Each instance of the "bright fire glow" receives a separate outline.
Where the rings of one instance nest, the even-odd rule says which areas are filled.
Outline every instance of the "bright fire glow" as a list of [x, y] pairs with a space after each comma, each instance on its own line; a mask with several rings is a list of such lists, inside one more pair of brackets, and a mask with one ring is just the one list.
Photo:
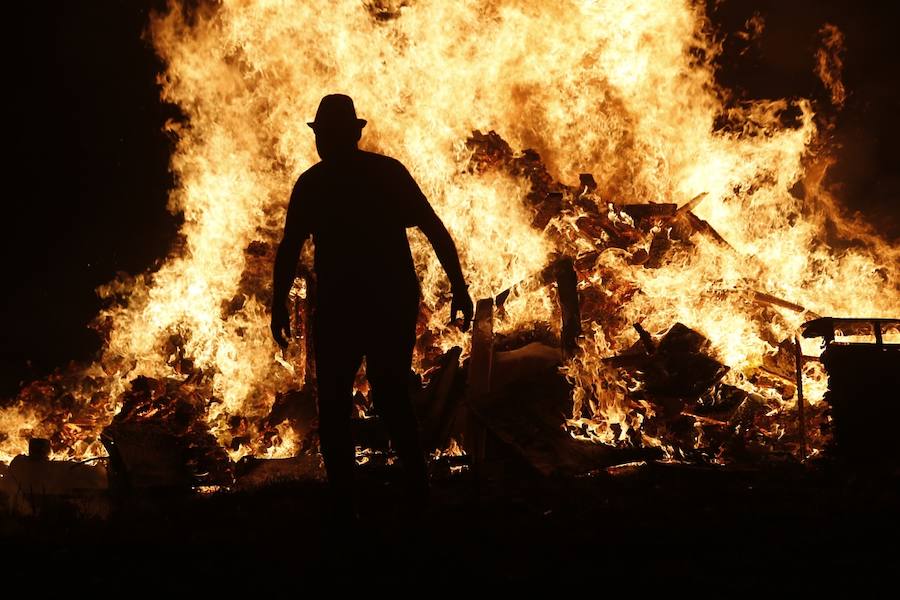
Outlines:
[[[302, 344], [295, 344], [283, 360], [270, 336], [266, 292], [271, 263], [259, 264], [245, 251], [253, 241], [267, 244], [269, 254], [279, 238], [289, 192], [297, 176], [317, 160], [309, 122], [322, 95], [339, 91], [353, 96], [361, 117], [368, 119], [362, 147], [399, 158], [408, 167], [456, 240], [474, 298], [493, 296], [548, 265], [554, 253], [581, 254], [593, 245], [577, 227], [578, 210], [571, 195], [563, 197], [563, 209], [544, 230], [532, 227], [528, 178], [498, 169], [471, 169], [466, 141], [474, 130], [498, 132], [514, 151], [536, 149], [554, 180], [576, 187], [580, 173], [592, 173], [599, 186], [586, 197], [606, 214], [607, 203], [686, 202], [702, 193], [708, 194], [693, 212], [714, 227], [731, 248], [697, 235], [692, 252], [674, 254], [658, 269], [631, 265], [633, 250], [650, 247], [649, 237], [620, 252], [600, 252], [589, 267], [578, 266], [581, 289], [633, 288], [618, 308], [619, 327], [603, 326], [601, 315], [586, 314], [582, 354], [567, 367], [577, 406], [591, 405], [590, 424], [596, 438], [610, 443], [641, 423], [628, 413], [621, 382], [600, 361], [635, 343], [634, 321], [657, 334], [679, 321], [709, 337], [717, 359], [731, 367], [727, 382], [755, 391], [750, 375], [809, 315], [773, 307], [765, 321], [749, 297], [755, 290], [782, 298], [820, 315], [890, 317], [900, 314], [900, 249], [882, 242], [865, 224], [846, 218], [820, 184], [831, 159], [818, 146], [820, 124], [809, 100], [736, 103], [715, 82], [713, 62], [718, 52], [702, 8], [686, 1], [409, 0], [357, 1], [228, 0], [192, 12], [175, 5], [150, 21], [149, 37], [167, 66], [160, 78], [163, 100], [179, 105], [188, 118], [169, 127], [179, 140], [171, 164], [178, 181], [169, 209], [184, 212], [183, 243], [158, 271], [103, 287], [100, 293], [119, 300], [97, 320], [109, 334], [102, 357], [81, 374], [91, 385], [71, 385], [68, 407], [17, 404], [1, 412], [0, 459], [25, 451], [29, 434], [53, 437], [57, 456], [88, 456], [103, 452], [96, 436], [117, 410], [117, 399], [136, 375], [184, 380], [188, 371], [205, 374], [209, 426], [231, 455], [290, 456], [299, 444], [288, 427], [264, 437], [256, 422], [269, 413], [277, 391], [300, 387], [306, 375]], [[410, 235], [438, 348], [467, 343], [464, 336], [445, 325], [447, 282], [432, 250], [416, 231]], [[537, 321], [557, 322], [549, 291], [541, 290], [511, 298], [498, 331], [512, 331]], [[843, 102], [838, 55], [840, 33], [827, 28], [818, 67], [836, 103]], [[824, 392], [823, 373], [807, 364], [807, 399], [816, 403]], [[251, 424], [247, 441], [235, 446], [229, 420], [238, 415]], [[838, 237], [858, 241], [835, 250], [826, 233], [826, 221], [835, 224]], [[72, 414], [63, 436], [50, 413], [62, 409]]]

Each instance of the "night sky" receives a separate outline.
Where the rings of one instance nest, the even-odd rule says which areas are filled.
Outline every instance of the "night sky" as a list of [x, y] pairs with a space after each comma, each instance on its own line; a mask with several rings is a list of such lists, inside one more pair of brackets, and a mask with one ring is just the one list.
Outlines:
[[[13, 33], [4, 40], [6, 122], [12, 129], [12, 163], [6, 172], [6, 205], [13, 210], [4, 220], [3, 300], [0, 309], [4, 327], [0, 348], [0, 399], [14, 394], [18, 384], [72, 360], [86, 360], [100, 346], [97, 338], [86, 326], [100, 306], [93, 290], [119, 272], [144, 272], [167, 253], [180, 221], [164, 209], [172, 179], [167, 167], [172, 142], [161, 130], [166, 119], [179, 117], [178, 109], [160, 104], [155, 77], [163, 68], [142, 36], [151, 6], [161, 8], [165, 3], [130, 0], [31, 3], [6, 11], [7, 29]], [[820, 26], [828, 21], [838, 26], [846, 36], [844, 83], [850, 95], [832, 137], [841, 160], [829, 180], [850, 209], [860, 211], [896, 242], [900, 238], [898, 144], [900, 138], [897, 52], [898, 22], [893, 10], [880, 2], [795, 0], [758, 2], [723, 0], [709, 10], [721, 32], [736, 31], [756, 11], [767, 21], [764, 33], [751, 49], [727, 39], [718, 78], [744, 98], [806, 97], [824, 103], [828, 95], [812, 71]]]

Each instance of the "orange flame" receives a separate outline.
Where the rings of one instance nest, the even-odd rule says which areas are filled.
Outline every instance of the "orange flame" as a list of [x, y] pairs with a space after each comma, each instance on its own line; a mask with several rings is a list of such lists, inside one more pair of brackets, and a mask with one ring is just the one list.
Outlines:
[[841, 78], [843, 66], [842, 54], [844, 49], [844, 37], [840, 29], [831, 24], [826, 24], [820, 29], [819, 34], [822, 40], [822, 46], [816, 52], [816, 73], [829, 91], [833, 105], [838, 108], [842, 107], [846, 98], [846, 92]]

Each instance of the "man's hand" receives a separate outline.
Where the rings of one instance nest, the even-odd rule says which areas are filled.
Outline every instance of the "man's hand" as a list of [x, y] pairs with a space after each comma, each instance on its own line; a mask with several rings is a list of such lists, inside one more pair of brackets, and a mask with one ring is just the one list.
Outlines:
[[466, 287], [462, 287], [452, 291], [452, 298], [450, 312], [450, 317], [451, 323], [455, 323], [459, 320], [458, 313], [462, 312], [462, 323], [459, 325], [462, 331], [467, 331], [472, 320], [474, 308], [472, 299]]
[[271, 330], [273, 337], [280, 347], [285, 350], [288, 345], [288, 341], [291, 337], [290, 324], [290, 317], [287, 309], [283, 304], [277, 303], [272, 308]]

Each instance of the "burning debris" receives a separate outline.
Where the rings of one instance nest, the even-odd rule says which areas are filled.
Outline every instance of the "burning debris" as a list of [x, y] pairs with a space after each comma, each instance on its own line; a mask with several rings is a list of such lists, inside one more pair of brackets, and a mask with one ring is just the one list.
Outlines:
[[[734, 249], [712, 226], [692, 213], [705, 197], [702, 193], [681, 207], [673, 203], [617, 205], [608, 201], [603, 212], [593, 175], [582, 174], [580, 188], [569, 188], [550, 179], [535, 152], [527, 151], [516, 157], [497, 134], [475, 132], [469, 141], [477, 168], [503, 168], [520, 171], [524, 161], [533, 177], [530, 197], [538, 221], [546, 211], [545, 205], [570, 207], [578, 215], [571, 228], [553, 227], [566, 217], [544, 223], [558, 246], [575, 254], [575, 260], [564, 258], [512, 289], [525, 294], [551, 282], [561, 263], [571, 266], [577, 279], [576, 311], [580, 335], [582, 323], [610, 341], [632, 327], [638, 339], [620, 353], [602, 358], [596, 366], [609, 383], [601, 392], [616, 391], [615, 408], [625, 411], [621, 421], [609, 423], [610, 406], [603, 407], [596, 397], [577, 402], [570, 424], [574, 436], [634, 447], [663, 446], [669, 456], [707, 461], [745, 460], [752, 456], [770, 456], [773, 452], [798, 455], [802, 443], [794, 414], [784, 404], [795, 396], [794, 347], [792, 340], [782, 340], [775, 352], [766, 354], [757, 370], [723, 381], [731, 368], [720, 361], [709, 339], [679, 322], [654, 337], [638, 323], [629, 324], [622, 314], [630, 299], [642, 290], [628, 284], [622, 270], [650, 271], [678, 261], [679, 256], [689, 255], [698, 244], [710, 241], [730, 254]], [[756, 313], [761, 334], [774, 339], [776, 333], [766, 330], [766, 322], [782, 319], [771, 307], [809, 315], [804, 307], [749, 288], [740, 293], [746, 306]], [[562, 318], [560, 344], [566, 347], [566, 321], [571, 322], [572, 300], [566, 301], [565, 287], [558, 278], [557, 297]], [[603, 270], [604, 255], [617, 256], [618, 270]], [[817, 427], [824, 424], [823, 410], [815, 410], [809, 417]], [[579, 368], [579, 357], [570, 351], [569, 373]], [[821, 448], [822, 434], [816, 434], [814, 448]], [[509, 291], [496, 298], [501, 309]], [[574, 231], [579, 238], [567, 237]]]
[[122, 408], [103, 432], [101, 437], [110, 457], [110, 468], [114, 484], [126, 489], [155, 488], [188, 488], [205, 485], [230, 485], [233, 481], [231, 464], [225, 451], [211, 434], [203, 416], [206, 409], [206, 396], [202, 387], [195, 387], [189, 382], [155, 380], [140, 376], [132, 382], [131, 389], [122, 397]]
[[76, 510], [80, 515], [103, 516], [109, 511], [105, 495], [107, 488], [107, 472], [103, 465], [91, 464], [96, 461], [79, 462], [50, 460], [50, 440], [33, 437], [29, 442], [29, 454], [16, 456], [6, 469], [0, 470], [0, 507], [15, 513], [40, 516], [68, 514]]
[[[178, 246], [156, 272], [114, 281], [99, 291], [109, 304], [95, 322], [105, 345], [93, 365], [71, 365], [42, 381], [30, 383], [0, 410], [0, 452], [6, 461], [23, 452], [29, 438], [48, 438], [54, 459], [109, 456], [111, 480], [129, 485], [228, 485], [251, 473], [261, 481], [287, 471], [314, 474], [315, 437], [315, 391], [307, 308], [316, 288], [307, 255], [293, 290], [295, 343], [282, 355], [269, 337], [270, 272], [291, 180], [315, 158], [305, 123], [324, 89], [351, 91], [370, 127], [363, 144], [403, 160], [455, 237], [479, 307], [480, 323], [471, 339], [443, 323], [448, 299], [436, 260], [416, 233], [410, 234], [424, 295], [418, 333], [415, 387], [424, 435], [444, 463], [464, 452], [477, 464], [489, 438], [514, 448], [542, 472], [600, 467], [617, 460], [658, 456], [716, 463], [814, 455], [825, 446], [825, 373], [814, 344], [794, 342], [799, 325], [822, 314], [895, 315], [900, 306], [899, 251], [842, 213], [823, 185], [829, 157], [812, 102], [775, 100], [729, 104], [714, 77], [717, 48], [701, 10], [695, 3], [583, 4], [562, 7], [540, 2], [493, 11], [490, 28], [477, 6], [409, 2], [346, 2], [335, 8], [309, 3], [268, 6], [223, 4], [189, 19], [178, 6], [152, 18], [149, 35], [166, 66], [162, 99], [182, 106], [188, 122], [170, 126], [178, 142], [171, 164], [178, 182], [170, 204], [185, 220]], [[364, 419], [358, 429], [388, 462], [376, 420]], [[360, 416], [369, 416], [368, 387], [361, 375], [356, 385]], [[824, 62], [835, 91], [840, 63]], [[262, 458], [292, 459], [277, 468], [259, 466]], [[841, 234], [849, 241], [833, 248], [827, 241]]]

